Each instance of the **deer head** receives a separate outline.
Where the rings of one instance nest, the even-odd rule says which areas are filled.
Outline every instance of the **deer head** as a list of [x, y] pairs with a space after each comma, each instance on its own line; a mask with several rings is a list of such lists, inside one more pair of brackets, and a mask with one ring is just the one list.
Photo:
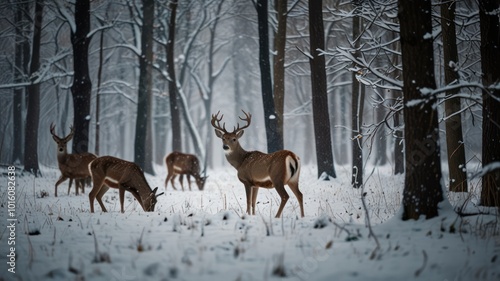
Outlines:
[[239, 120], [246, 121], [246, 126], [245, 124], [242, 128], [238, 122], [237, 127], [234, 127], [232, 132], [228, 132], [225, 127], [225, 122], [221, 127], [220, 122], [224, 115], [219, 116], [220, 111], [215, 115], [212, 114], [211, 124], [215, 129], [216, 136], [222, 139], [223, 143], [223, 148], [226, 153], [230, 153], [234, 151], [239, 148], [239, 139], [243, 134], [245, 129], [250, 126], [251, 120], [252, 115], [242, 110], [246, 117], [239, 117]]
[[50, 126], [50, 132], [54, 140], [57, 144], [58, 148], [57, 147], [58, 154], [67, 154], [67, 143], [73, 138], [74, 134], [74, 130], [73, 126], [70, 126], [70, 132], [67, 136], [62, 138], [58, 137], [55, 133], [55, 126], [56, 125], [52, 124]]

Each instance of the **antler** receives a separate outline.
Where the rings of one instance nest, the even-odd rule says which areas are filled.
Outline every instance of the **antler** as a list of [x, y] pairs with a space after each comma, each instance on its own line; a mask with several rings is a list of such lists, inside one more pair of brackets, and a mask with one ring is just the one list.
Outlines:
[[50, 128], [50, 132], [53, 136], [57, 137], [55, 134], [55, 125], [52, 123], [51, 122]]
[[212, 114], [212, 116], [211, 123], [214, 128], [223, 132], [226, 134], [228, 133], [225, 128], [225, 124], [224, 122], [222, 127], [220, 126], [220, 122], [222, 119], [223, 118], [223, 114], [218, 118], [220, 111], [218, 111], [216, 115]]
[[246, 112], [242, 110], [242, 111], [245, 115], [245, 118], [239, 117], [240, 120], [245, 121], [248, 123], [244, 126], [240, 128], [239, 122], [236, 128], [234, 128], [233, 133], [236, 133], [248, 127], [250, 127], [249, 126], [251, 122], [251, 114]]
[[74, 133], [74, 129], [72, 125], [70, 127], [70, 132], [66, 137], [62, 138], [62, 139], [55, 134], [55, 125], [52, 123], [51, 122], [50, 129], [50, 133], [55, 137], [60, 140], [65, 140], [63, 141], [68, 142], [73, 137]]

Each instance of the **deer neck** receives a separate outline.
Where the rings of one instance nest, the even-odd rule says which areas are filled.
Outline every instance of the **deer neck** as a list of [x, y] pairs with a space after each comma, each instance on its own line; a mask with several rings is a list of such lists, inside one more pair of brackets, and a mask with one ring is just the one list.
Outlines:
[[238, 144], [235, 148], [235, 149], [230, 152], [226, 153], [226, 158], [228, 161], [234, 168], [239, 169], [239, 168], [243, 162], [246, 157], [248, 153], [246, 150], [245, 150]]

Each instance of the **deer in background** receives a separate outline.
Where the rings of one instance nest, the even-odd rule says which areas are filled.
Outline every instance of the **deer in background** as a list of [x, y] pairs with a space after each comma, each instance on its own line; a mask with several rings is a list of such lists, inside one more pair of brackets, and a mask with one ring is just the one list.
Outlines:
[[66, 137], [62, 138], [58, 137], [55, 133], [55, 125], [51, 123], [50, 132], [54, 140], [57, 144], [57, 155], [58, 165], [61, 175], [55, 185], [55, 197], [57, 197], [57, 191], [58, 185], [65, 181], [66, 179], [70, 179], [68, 190], [68, 195], [71, 187], [72, 180], [75, 180], [76, 190], [76, 195], [78, 195], [78, 190], [80, 186], [84, 191], [84, 179], [90, 176], [88, 168], [89, 163], [97, 157], [93, 153], [67, 154], [67, 143], [73, 138], [74, 130], [72, 126], [70, 126], [70, 133]]
[[227, 161], [237, 170], [237, 175], [240, 181], [244, 184], [246, 193], [247, 203], [247, 213], [255, 215], [255, 209], [256, 199], [259, 187], [268, 188], [275, 188], [281, 198], [281, 202], [275, 218], [279, 218], [287, 201], [289, 196], [285, 189], [284, 185], [288, 185], [297, 198], [300, 207], [301, 217], [304, 217], [303, 200], [303, 195], [299, 189], [300, 158], [292, 152], [287, 150], [282, 150], [272, 153], [267, 154], [259, 151], [245, 151], [238, 142], [245, 130], [251, 123], [251, 115], [243, 111], [245, 118], [239, 117], [241, 121], [246, 121], [247, 125], [240, 127], [239, 122], [232, 132], [228, 132], [225, 128], [225, 124], [219, 125], [224, 115], [219, 116], [220, 111], [215, 115], [212, 114], [211, 124], [215, 129], [216, 136], [222, 139], [223, 147]]
[[104, 156], [97, 158], [88, 165], [88, 169], [92, 177], [93, 187], [89, 194], [90, 208], [91, 213], [94, 213], [94, 200], [96, 198], [103, 212], [107, 212], [102, 200], [103, 195], [108, 191], [110, 187], [119, 189], [119, 193], [121, 212], [124, 213], [124, 195], [125, 191], [129, 191], [137, 200], [145, 212], [153, 212], [157, 201], [157, 197], [164, 193], [156, 194], [158, 187], [153, 190], [151, 190], [142, 170], [137, 164], [117, 158], [109, 156]]
[[165, 191], [170, 180], [173, 189], [177, 190], [174, 184], [174, 181], [177, 175], [181, 175], [179, 179], [181, 185], [182, 191], [184, 191], [183, 182], [183, 176], [186, 175], [188, 182], [190, 192], [191, 190], [191, 185], [190, 176], [192, 176], [196, 179], [196, 183], [199, 189], [203, 191], [205, 182], [207, 177], [200, 175], [200, 167], [199, 162], [196, 156], [191, 154], [186, 154], [178, 152], [171, 152], [165, 159], [168, 174], [165, 181]]

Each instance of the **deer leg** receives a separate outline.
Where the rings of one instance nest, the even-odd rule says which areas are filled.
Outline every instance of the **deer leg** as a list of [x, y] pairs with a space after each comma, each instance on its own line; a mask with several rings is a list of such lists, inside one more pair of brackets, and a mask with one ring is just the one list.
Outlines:
[[[73, 180], [71, 177], [69, 182], [68, 189], [68, 194], [67, 192], [68, 196], [70, 194], [70, 190], [72, 185]], [[76, 185], [76, 182], [75, 183]]]
[[58, 185], [65, 181], [68, 178], [65, 176], [61, 175], [57, 182], [56, 181], [55, 188], [55, 197], [57, 197], [57, 191]]
[[189, 187], [189, 191], [193, 191], [191, 189], [191, 184], [190, 175], [189, 174], [185, 175], [187, 176], [188, 185]]
[[91, 213], [94, 213], [94, 200], [99, 193], [102, 187], [104, 180], [98, 180], [94, 175], [93, 180], [93, 187], [89, 194], [90, 208]]
[[171, 172], [170, 174], [169, 172], [165, 180], [165, 191], [167, 188], [168, 182], [171, 178], [172, 174], [171, 176]]
[[286, 191], [284, 186], [283, 183], [279, 183], [281, 184], [275, 184], [275, 188], [277, 191], [281, 199], [281, 202], [278, 211], [276, 215], [276, 219], [280, 217], [284, 207], [289, 198], [289, 196]]
[[97, 200], [99, 204], [100, 205], [103, 212], [107, 212], [107, 210], [104, 205], [102, 201], [102, 198], [105, 193], [109, 190], [109, 187], [106, 185], [102, 185], [96, 197]]
[[303, 195], [301, 191], [299, 189], [299, 183], [297, 182], [288, 182], [288, 185], [296, 197], [299, 203], [301, 213], [301, 217], [304, 217], [303, 198]]
[[259, 187], [257, 186], [253, 186], [252, 189], [252, 215], [255, 215], [255, 210], [256, 200], [259, 189]]
[[247, 208], [246, 213], [250, 215], [251, 215], [251, 211], [252, 197], [252, 185], [245, 183], [245, 188], [247, 203]]
[[177, 175], [176, 174], [172, 174], [170, 181], [172, 186], [174, 190], [178, 190], [177, 189], [175, 186], [174, 181]]
[[184, 177], [184, 175], [182, 174], [180, 174], [179, 179], [179, 181], [181, 185], [182, 191], [184, 191], [183, 183]]
[[120, 185], [118, 186], [119, 192], [119, 197], [120, 201], [121, 213], [124, 213], [124, 205], [125, 189]]

